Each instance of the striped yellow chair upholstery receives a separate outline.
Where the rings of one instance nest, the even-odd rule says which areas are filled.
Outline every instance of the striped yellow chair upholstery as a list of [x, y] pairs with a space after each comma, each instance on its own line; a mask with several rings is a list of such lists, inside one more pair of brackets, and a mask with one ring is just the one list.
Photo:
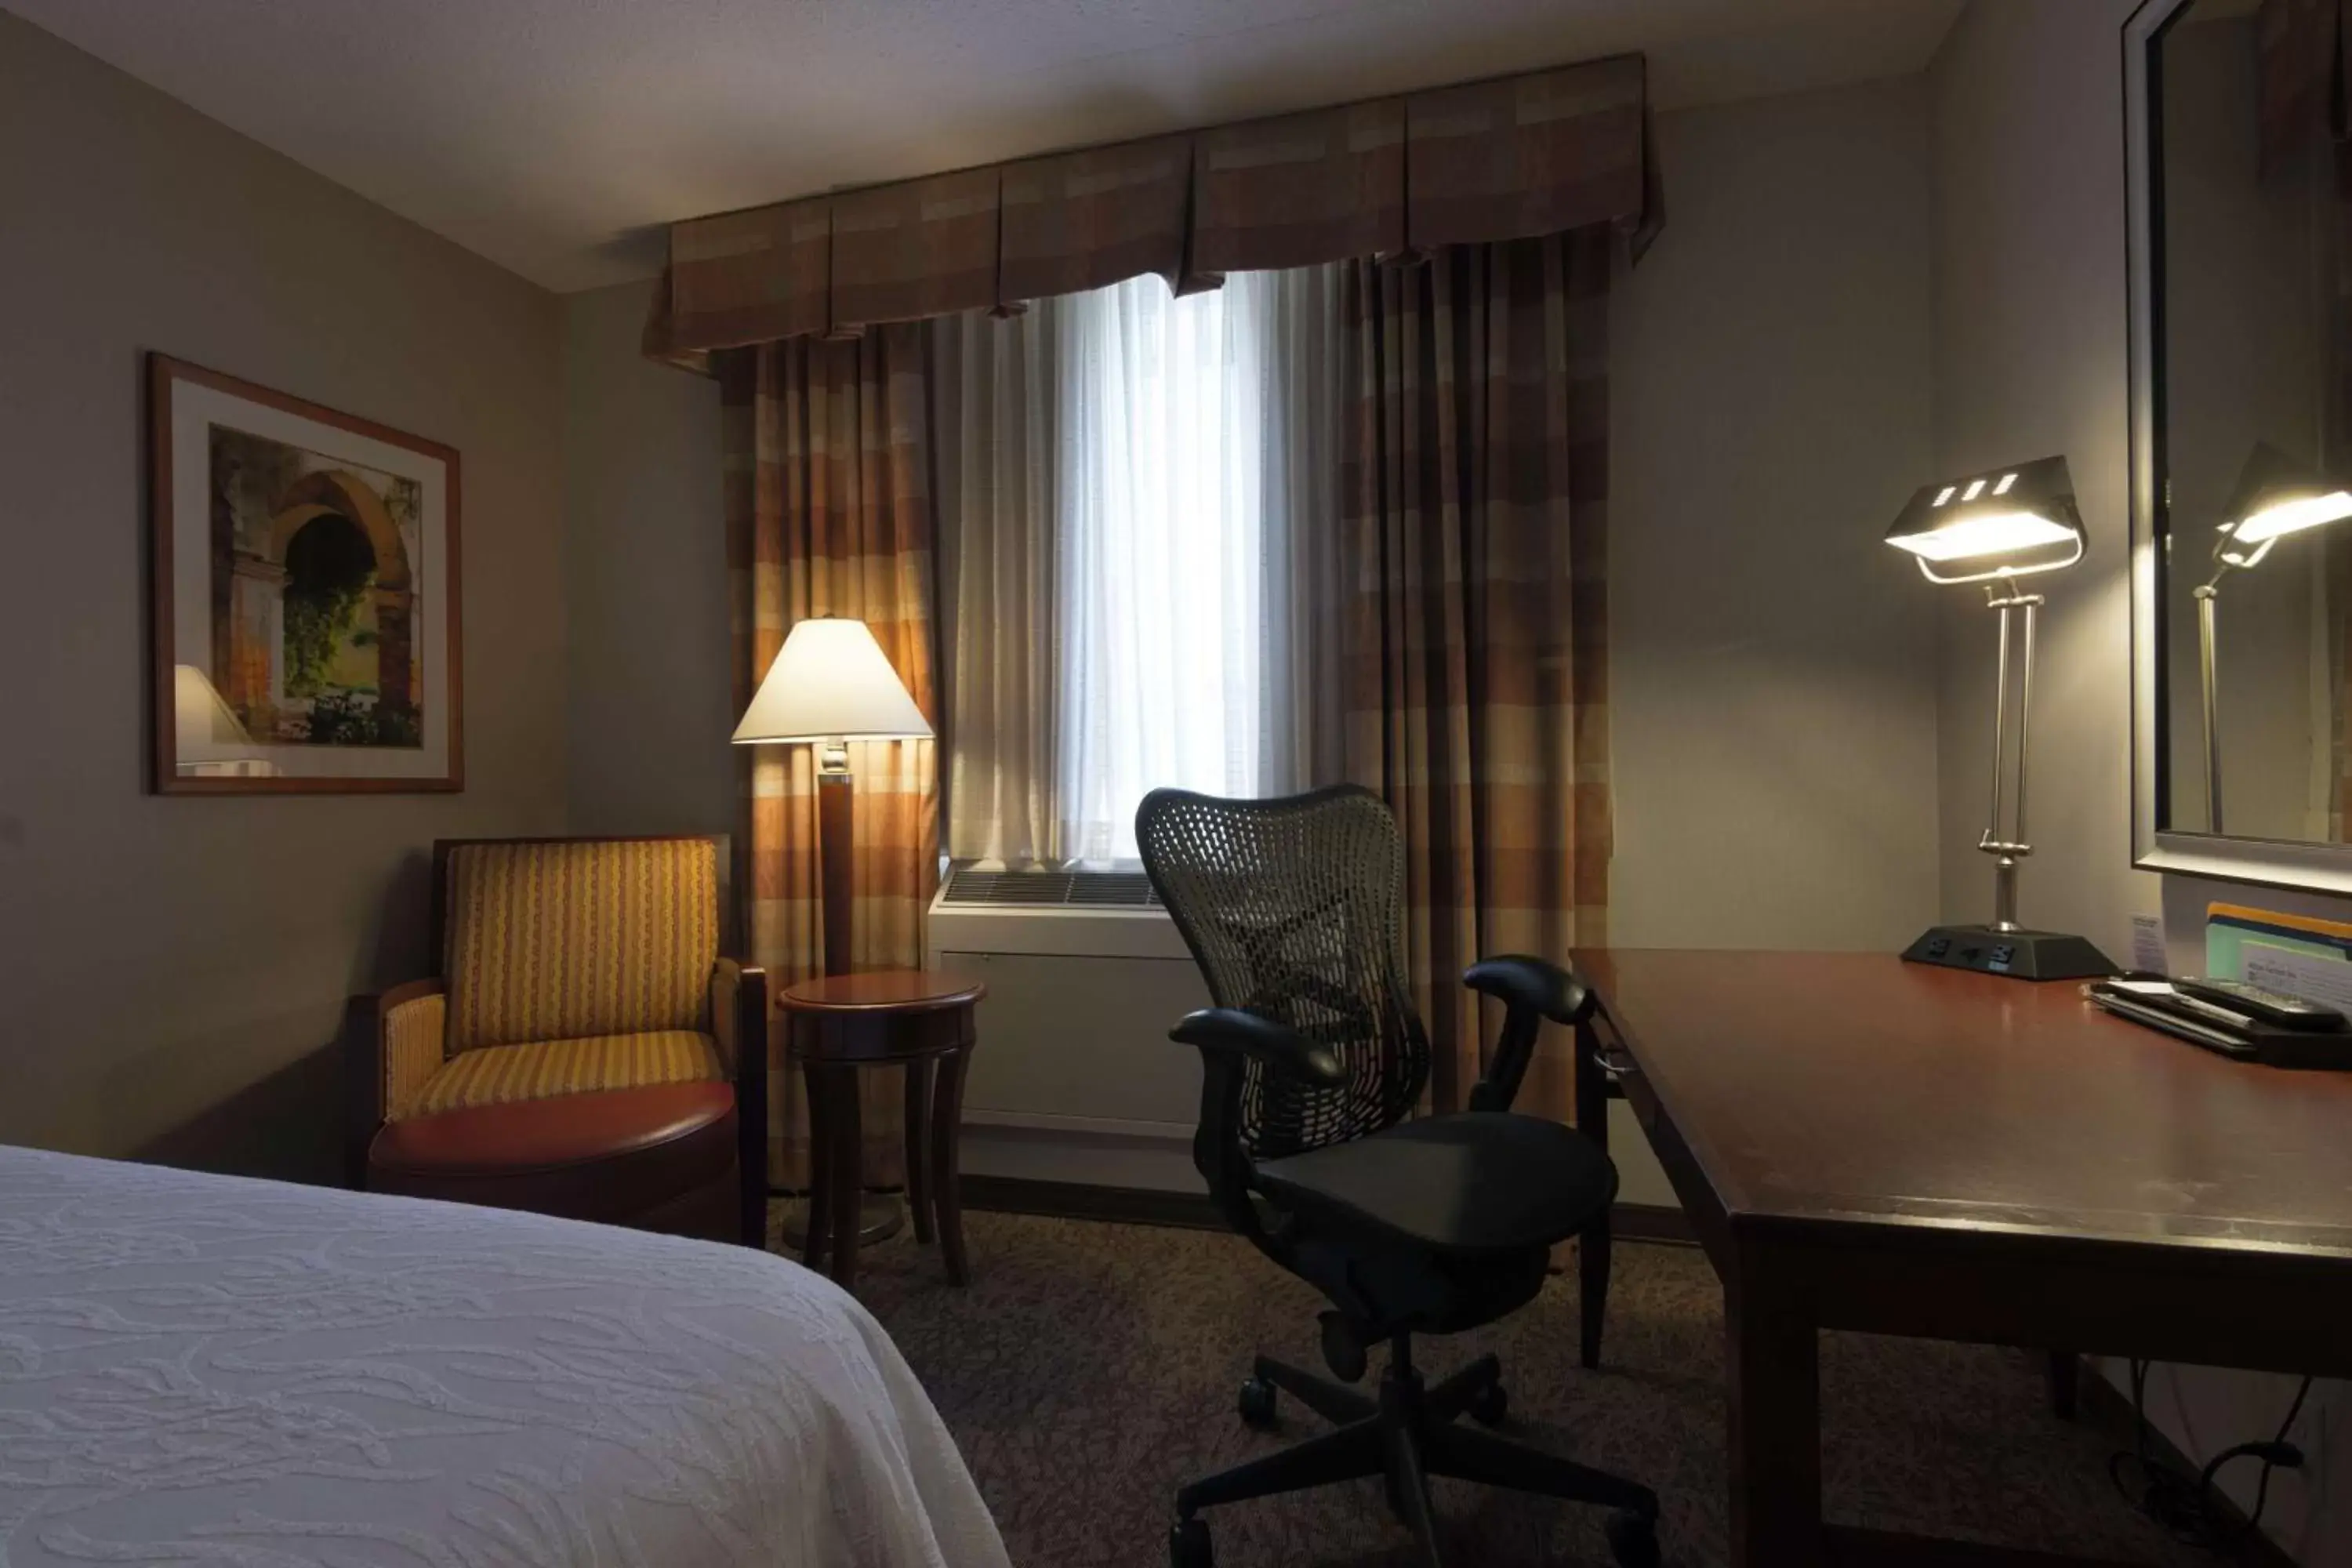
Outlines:
[[[415, 1173], [421, 1150], [459, 1150], [478, 1167], [503, 1140], [537, 1149], [544, 1165], [577, 1106], [576, 1157], [592, 1163], [601, 1139], [640, 1155], [693, 1104], [704, 1118], [730, 1110], [740, 1193], [732, 1216], [747, 1241], [764, 1244], [765, 978], [720, 955], [729, 857], [724, 837], [446, 841], [436, 846], [433, 940], [443, 974], [354, 1002], [351, 1029], [354, 1179], [376, 1186], [397, 1165], [405, 1191], [434, 1191]], [[714, 1102], [711, 1090], [623, 1096], [689, 1085], [730, 1086], [732, 1096]], [[637, 1104], [656, 1126], [635, 1132], [627, 1118]]]

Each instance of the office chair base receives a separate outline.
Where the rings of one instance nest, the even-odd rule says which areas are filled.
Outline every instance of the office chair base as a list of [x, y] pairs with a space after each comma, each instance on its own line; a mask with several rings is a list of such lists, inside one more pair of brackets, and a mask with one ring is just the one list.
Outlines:
[[1462, 1415], [1489, 1425], [1501, 1419], [1507, 1408], [1498, 1358], [1487, 1355], [1429, 1387], [1412, 1365], [1409, 1336], [1397, 1337], [1377, 1398], [1281, 1363], [1258, 1357], [1239, 1399], [1242, 1417], [1255, 1428], [1273, 1422], [1278, 1389], [1336, 1424], [1334, 1429], [1187, 1486], [1179, 1492], [1170, 1542], [1171, 1568], [1213, 1568], [1213, 1550], [1201, 1509], [1380, 1476], [1393, 1514], [1412, 1532], [1430, 1568], [1438, 1564], [1427, 1478], [1442, 1476], [1614, 1509], [1605, 1531], [1619, 1568], [1655, 1568], [1657, 1500], [1651, 1489], [1519, 1443], [1457, 1424]]

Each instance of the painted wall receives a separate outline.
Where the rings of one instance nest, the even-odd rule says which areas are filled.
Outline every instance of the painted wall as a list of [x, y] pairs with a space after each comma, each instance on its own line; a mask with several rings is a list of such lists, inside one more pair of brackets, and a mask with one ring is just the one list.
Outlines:
[[1624, 946], [1899, 949], [1934, 920], [1937, 902], [1936, 674], [1931, 590], [1880, 536], [1929, 467], [1927, 121], [1923, 82], [1911, 79], [1666, 115], [1657, 129], [1670, 218], [1661, 238], [1612, 297], [1611, 696], [1616, 823], [1610, 937]]
[[[9, 550], [0, 591], [0, 1141], [321, 1178], [336, 1171], [340, 1080], [330, 1051], [346, 993], [424, 972], [422, 857], [436, 836], [560, 831], [565, 805], [559, 308], [551, 296], [373, 205], [9, 16], [0, 15], [0, 510]], [[163, 798], [145, 794], [142, 359], [157, 349], [456, 446], [463, 457], [467, 790], [454, 796]]]
[[719, 395], [714, 381], [644, 360], [638, 347], [649, 296], [647, 285], [634, 284], [568, 296], [562, 300], [566, 419], [564, 434], [565, 588], [572, 633], [568, 668], [570, 808], [573, 830], [584, 834], [732, 832], [737, 784], [728, 575], [722, 527]]
[[[2135, 0], [1971, 0], [1931, 71], [1934, 96], [1935, 434], [1937, 468], [1956, 472], [2060, 450], [2069, 457], [2091, 545], [2081, 567], [2049, 579], [2044, 665], [2037, 689], [2032, 828], [2038, 849], [2022, 879], [2021, 916], [2028, 923], [2087, 933], [2118, 959], [2130, 954], [2130, 917], [2171, 905], [2174, 967], [2200, 968], [2185, 928], [2201, 891], [2130, 868], [2128, 773], [2126, 307], [2120, 28]], [[1954, 605], [1945, 615], [1940, 712], [1945, 912], [1948, 919], [1986, 918], [1990, 879], [1975, 852], [1990, 714], [1991, 633], [1985, 612]], [[2337, 1433], [2351, 1408], [2340, 1385], [2322, 1390], [2296, 1432], [2315, 1461], [2308, 1479], [2283, 1473], [2274, 1482], [2266, 1529], [2307, 1565], [2352, 1561], [2352, 1463]], [[2274, 1431], [2293, 1388], [2285, 1380], [2202, 1369], [2158, 1368], [2151, 1388], [2158, 1420], [2194, 1457]], [[2238, 1466], [2223, 1483], [2242, 1497], [2252, 1473]]]

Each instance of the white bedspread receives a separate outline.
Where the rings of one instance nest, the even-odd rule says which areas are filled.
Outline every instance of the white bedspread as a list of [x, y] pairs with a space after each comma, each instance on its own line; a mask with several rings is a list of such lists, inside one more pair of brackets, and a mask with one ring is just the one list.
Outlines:
[[1004, 1568], [1004, 1549], [949, 1434], [887, 1335], [850, 1296], [797, 1264], [740, 1249], [509, 1213], [177, 1172], [0, 1146], [0, 1564], [16, 1568], [97, 1563], [488, 1568], [509, 1564], [678, 1568], [757, 1563], [814, 1568]]

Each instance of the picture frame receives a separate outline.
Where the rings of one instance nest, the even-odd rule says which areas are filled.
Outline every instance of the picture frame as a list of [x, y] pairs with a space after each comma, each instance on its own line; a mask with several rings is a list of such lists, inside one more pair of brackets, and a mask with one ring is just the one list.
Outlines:
[[463, 789], [459, 454], [454, 447], [158, 353], [147, 354], [152, 785], [159, 795], [455, 792]]

